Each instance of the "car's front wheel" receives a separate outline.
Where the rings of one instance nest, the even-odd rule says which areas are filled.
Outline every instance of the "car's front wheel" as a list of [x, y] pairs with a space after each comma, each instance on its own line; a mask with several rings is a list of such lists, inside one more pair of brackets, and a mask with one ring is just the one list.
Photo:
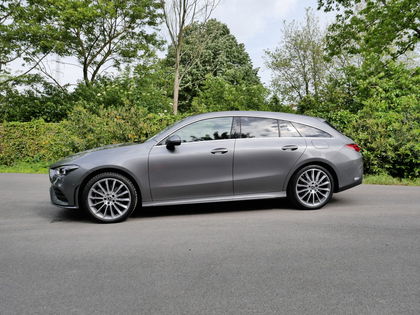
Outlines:
[[120, 174], [112, 172], [106, 172], [97, 175], [90, 179], [83, 189], [82, 198], [82, 203], [83, 207], [94, 220], [105, 223], [114, 223], [124, 221], [135, 209], [138, 201], [138, 197], [136, 189], [133, 183], [126, 177]]
[[328, 203], [332, 196], [334, 187], [333, 178], [328, 170], [321, 166], [317, 165], [309, 165], [299, 170], [293, 177], [288, 188], [288, 195], [291, 200], [298, 208], [308, 210], [321, 208]]

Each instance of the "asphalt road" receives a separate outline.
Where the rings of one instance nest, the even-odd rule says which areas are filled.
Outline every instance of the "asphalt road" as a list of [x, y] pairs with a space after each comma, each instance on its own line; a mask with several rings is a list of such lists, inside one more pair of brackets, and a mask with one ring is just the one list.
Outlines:
[[154, 208], [144, 209], [122, 224], [104, 225], [91, 223], [83, 213], [73, 210], [63, 210], [50, 205], [48, 197], [48, 179], [46, 175], [0, 174], [0, 314], [113, 314], [117, 313], [164, 314], [420, 314], [420, 187], [379, 186], [363, 185], [335, 195], [330, 204], [321, 211], [294, 211], [285, 200], [260, 201]]

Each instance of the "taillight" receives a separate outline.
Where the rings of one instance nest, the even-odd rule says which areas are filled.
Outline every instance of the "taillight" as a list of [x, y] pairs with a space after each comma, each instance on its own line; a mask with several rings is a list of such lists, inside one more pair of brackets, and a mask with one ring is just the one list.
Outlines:
[[346, 144], [346, 146], [350, 148], [355, 150], [356, 152], [360, 152], [361, 150], [361, 149], [357, 144], [353, 143], [354, 144]]

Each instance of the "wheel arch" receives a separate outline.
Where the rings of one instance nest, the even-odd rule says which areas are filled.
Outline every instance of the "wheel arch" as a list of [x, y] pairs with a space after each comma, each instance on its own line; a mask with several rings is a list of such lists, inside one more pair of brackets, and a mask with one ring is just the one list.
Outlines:
[[99, 174], [108, 172], [112, 172], [117, 173], [128, 178], [133, 184], [136, 190], [139, 197], [138, 203], [141, 204], [142, 196], [140, 187], [138, 182], [132, 173], [125, 169], [113, 166], [105, 166], [107, 167], [102, 167], [94, 169], [88, 174], [84, 177], [82, 181], [77, 190], [77, 204], [80, 206], [81, 197], [83, 193], [83, 190], [86, 185], [90, 179]]
[[307, 166], [312, 165], [317, 165], [323, 167], [328, 170], [331, 174], [333, 178], [333, 192], [335, 193], [339, 191], [339, 182], [337, 172], [333, 166], [326, 161], [322, 160], [313, 160], [311, 161], [305, 161], [305, 163], [300, 164], [292, 171], [294, 172], [290, 172], [286, 182], [285, 189], [287, 192], [289, 187], [289, 186], [293, 177], [298, 171]]

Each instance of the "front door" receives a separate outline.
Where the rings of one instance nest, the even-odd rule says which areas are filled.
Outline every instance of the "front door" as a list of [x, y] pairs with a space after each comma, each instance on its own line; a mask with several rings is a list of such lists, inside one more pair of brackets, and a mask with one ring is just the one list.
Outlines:
[[192, 199], [233, 195], [232, 169], [235, 139], [231, 138], [232, 117], [218, 117], [195, 122], [182, 128], [174, 133], [181, 137], [182, 143], [173, 150], [168, 150], [164, 142], [153, 147], [149, 156], [149, 171], [150, 185], [153, 201], [163, 201], [187, 199]]

